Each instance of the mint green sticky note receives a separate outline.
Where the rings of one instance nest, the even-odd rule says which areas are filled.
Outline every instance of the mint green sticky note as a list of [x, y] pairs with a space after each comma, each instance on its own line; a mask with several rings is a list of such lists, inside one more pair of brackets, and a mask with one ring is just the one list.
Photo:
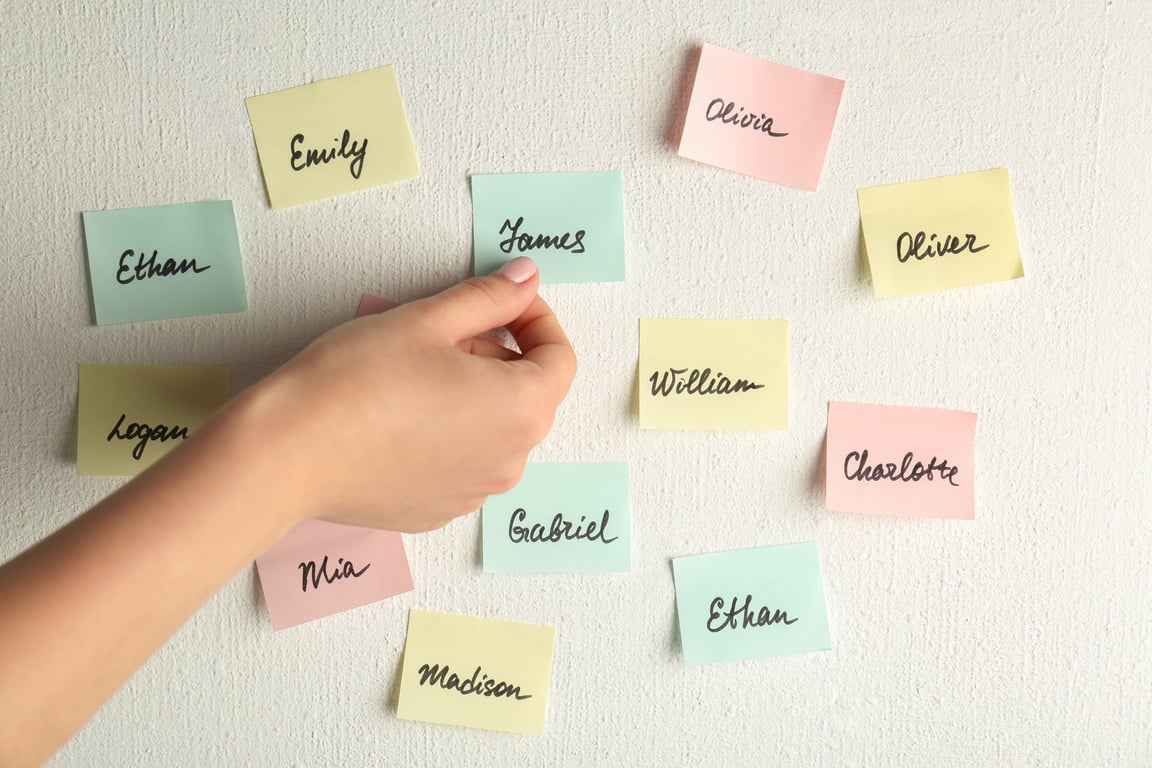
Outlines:
[[759, 658], [831, 649], [818, 547], [815, 542], [801, 543], [673, 558], [673, 566], [680, 631], [685, 661], [689, 665]]
[[554, 283], [622, 281], [624, 277], [624, 231], [622, 174], [618, 171], [477, 175], [471, 177], [473, 206], [474, 254], [475, 275], [489, 274], [517, 256], [529, 256], [538, 263], [542, 282]]
[[97, 324], [101, 325], [245, 311], [247, 302], [236, 224], [231, 201], [207, 201], [194, 203], [88, 212], [83, 213], [91, 285]]
[[628, 464], [619, 462], [603, 463], [542, 463], [528, 464], [518, 485], [506, 493], [488, 497], [482, 512], [483, 564], [486, 573], [570, 572], [626, 572], [630, 570], [630, 529]]

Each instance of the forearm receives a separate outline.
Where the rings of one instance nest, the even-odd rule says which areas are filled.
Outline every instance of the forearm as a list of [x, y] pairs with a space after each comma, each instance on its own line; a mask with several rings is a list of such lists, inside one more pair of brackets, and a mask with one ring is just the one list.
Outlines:
[[292, 487], [277, 476], [270, 447], [260, 444], [261, 420], [259, 393], [234, 402], [173, 453], [122, 487], [119, 491], [34, 548], [0, 568], [0, 766], [37, 765], [51, 755], [141, 665], [175, 632], [180, 625], [242, 568], [284, 534], [301, 514], [290, 497]]

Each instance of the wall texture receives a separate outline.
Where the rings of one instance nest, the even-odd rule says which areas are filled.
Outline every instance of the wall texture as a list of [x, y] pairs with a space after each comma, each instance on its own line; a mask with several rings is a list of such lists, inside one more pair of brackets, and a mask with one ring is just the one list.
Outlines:
[[[417, 586], [412, 594], [273, 635], [252, 569], [242, 573], [203, 609], [54, 759], [52, 766], [593, 765], [1152, 766], [1152, 508], [1149, 394], [1152, 209], [1152, 5], [1144, 0], [928, 0], [644, 2], [235, 2], [21, 0], [0, 25], [0, 284], [5, 320], [0, 349], [0, 559], [14, 555], [120, 483], [74, 473], [77, 363], [229, 363], [238, 387], [256, 380], [318, 333], [352, 316], [361, 290], [406, 300], [432, 292], [470, 273], [469, 173], [622, 169], [628, 233], [626, 283], [544, 286], [579, 349], [582, 371], [538, 460], [631, 462], [635, 568], [627, 575], [486, 576], [480, 572], [476, 516], [406, 542]], [[279, 212], [268, 209], [243, 98], [388, 63], [396, 65], [424, 174], [416, 180]], [[708, 41], [848, 81], [819, 191], [807, 194], [680, 159], [668, 143], [686, 96], [683, 75], [695, 46]], [[80, 211], [223, 198], [235, 201], [252, 309], [244, 314], [99, 328], [92, 324]], [[1027, 278], [1011, 283], [879, 301], [860, 269], [857, 187], [1008, 166]], [[791, 429], [779, 434], [639, 432], [633, 408], [638, 317], [779, 317], [791, 320]], [[829, 399], [962, 408], [977, 411], [977, 521], [898, 520], [827, 513], [816, 477]], [[558, 635], [546, 734], [529, 738], [395, 720], [395, 684], [410, 606], [557, 625]], [[670, 556], [806, 540], [820, 542], [835, 649], [828, 653], [688, 668], [680, 661]]]

